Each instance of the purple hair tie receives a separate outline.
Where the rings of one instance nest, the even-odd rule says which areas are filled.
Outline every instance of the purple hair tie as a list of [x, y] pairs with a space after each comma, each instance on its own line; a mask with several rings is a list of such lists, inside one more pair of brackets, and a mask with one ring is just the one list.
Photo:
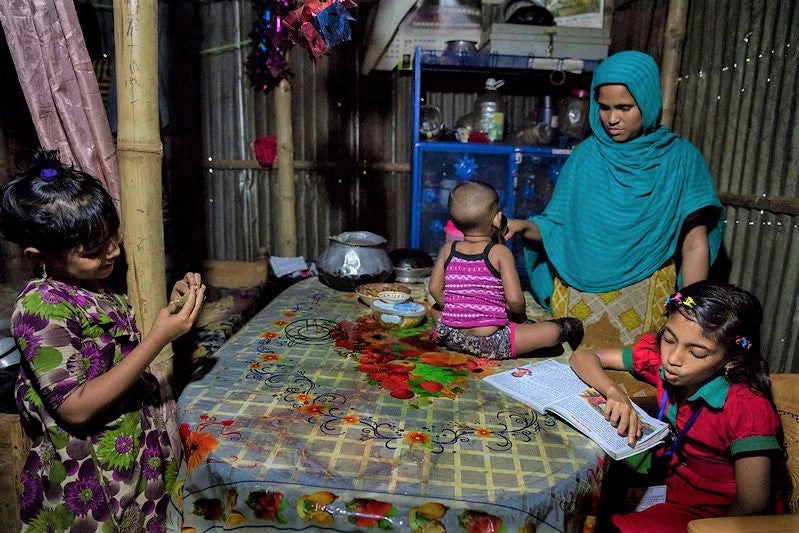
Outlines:
[[54, 178], [58, 175], [58, 170], [51, 168], [43, 168], [39, 174], [40, 179], [45, 182], [52, 182]]

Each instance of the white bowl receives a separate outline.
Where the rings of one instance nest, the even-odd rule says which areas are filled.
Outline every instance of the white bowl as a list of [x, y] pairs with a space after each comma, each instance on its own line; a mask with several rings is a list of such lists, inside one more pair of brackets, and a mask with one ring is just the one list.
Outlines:
[[387, 303], [402, 303], [408, 301], [411, 297], [411, 295], [405, 292], [399, 291], [395, 291], [392, 290], [388, 291], [383, 291], [378, 293], [379, 299]]

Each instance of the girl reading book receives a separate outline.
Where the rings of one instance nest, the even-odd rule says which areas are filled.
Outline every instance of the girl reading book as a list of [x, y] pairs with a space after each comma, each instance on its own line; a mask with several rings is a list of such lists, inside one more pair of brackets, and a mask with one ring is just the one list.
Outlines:
[[716, 516], [759, 514], [775, 510], [772, 470], [782, 456], [778, 439], [779, 419], [771, 400], [767, 364], [759, 350], [762, 313], [759, 301], [750, 293], [732, 285], [703, 281], [688, 286], [666, 299], [666, 324], [655, 334], [644, 334], [632, 348], [591, 351], [576, 350], [569, 361], [578, 375], [606, 397], [605, 417], [632, 446], [641, 435], [642, 427], [630, 400], [604, 369], [628, 370], [638, 379], [654, 385], [657, 391], [658, 417], [671, 425], [673, 437], [652, 455], [648, 476], [649, 485], [665, 485], [665, 500], [639, 512], [612, 515], [611, 520], [616, 531], [684, 531], [691, 520]]

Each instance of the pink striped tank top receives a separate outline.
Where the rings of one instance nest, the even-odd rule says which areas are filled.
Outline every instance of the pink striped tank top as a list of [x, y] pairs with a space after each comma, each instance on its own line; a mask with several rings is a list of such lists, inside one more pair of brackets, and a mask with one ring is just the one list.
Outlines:
[[489, 243], [481, 254], [464, 254], [456, 250], [457, 243], [453, 243], [450, 254], [445, 264], [444, 307], [441, 319], [442, 323], [453, 328], [470, 328], [484, 326], [505, 326], [508, 322], [503, 285], [499, 272], [489, 262], [488, 255], [493, 243]]

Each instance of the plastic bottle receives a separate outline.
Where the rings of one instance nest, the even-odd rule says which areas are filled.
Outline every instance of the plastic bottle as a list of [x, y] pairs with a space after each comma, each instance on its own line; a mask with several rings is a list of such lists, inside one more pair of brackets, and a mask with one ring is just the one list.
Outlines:
[[539, 115], [541, 120], [545, 125], [552, 127], [553, 108], [552, 107], [552, 97], [549, 95], [544, 95], [544, 105]]
[[572, 89], [568, 97], [564, 98], [559, 104], [559, 128], [562, 134], [581, 140], [588, 136], [590, 132], [590, 127], [588, 117], [590, 103], [588, 97], [588, 91], [581, 89]]
[[490, 142], [500, 141], [503, 137], [504, 129], [505, 112], [503, 103], [497, 89], [504, 85], [504, 80], [497, 80], [494, 78], [487, 78], [485, 85], [485, 92], [474, 101], [475, 131], [486, 134]]

